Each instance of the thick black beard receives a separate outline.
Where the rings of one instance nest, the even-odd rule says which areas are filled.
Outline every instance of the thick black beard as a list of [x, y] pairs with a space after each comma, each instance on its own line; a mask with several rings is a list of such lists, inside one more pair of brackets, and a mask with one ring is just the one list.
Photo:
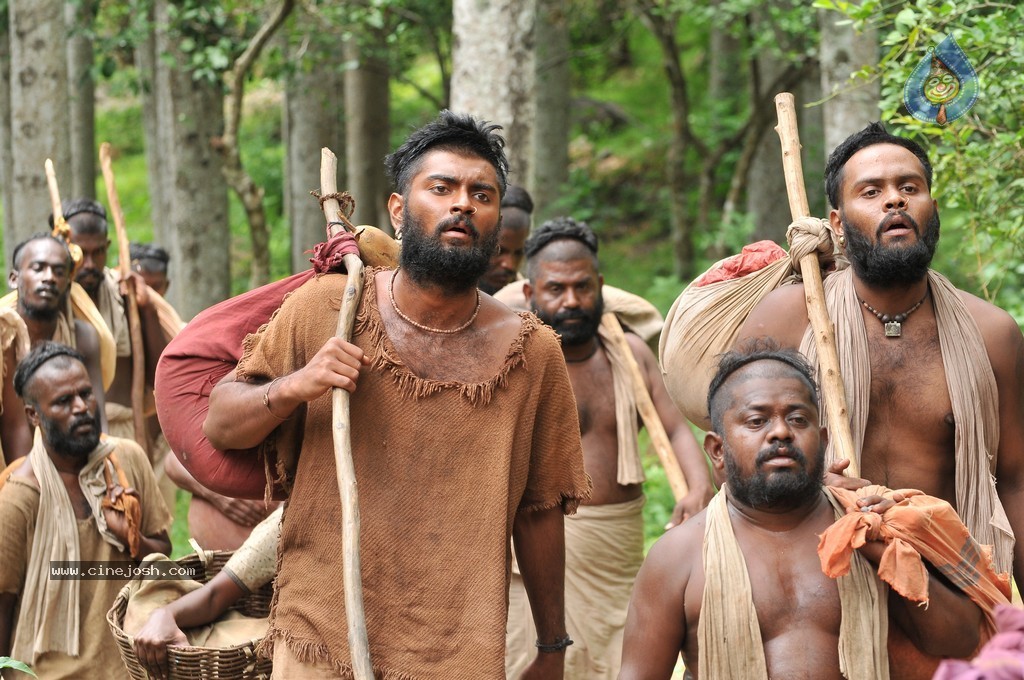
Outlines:
[[19, 302], [19, 307], [21, 312], [28, 320], [42, 322], [50, 322], [55, 320], [58, 316], [60, 312], [60, 307], [55, 308], [39, 307], [28, 307], [23, 302]]
[[[41, 418], [41, 426], [50, 449], [56, 453], [69, 458], [78, 459], [85, 457], [98, 446], [100, 439], [100, 424], [98, 412], [91, 415], [81, 416], [72, 421], [67, 431], [61, 430], [55, 422], [45, 418]], [[75, 427], [90, 421], [94, 425], [91, 434], [76, 437], [70, 434]]]
[[940, 221], [937, 209], [922, 232], [917, 223], [905, 212], [900, 213], [919, 236], [913, 244], [887, 246], [882, 244], [883, 222], [877, 229], [874, 242], [850, 225], [845, 216], [841, 216], [846, 242], [846, 255], [858, 278], [871, 285], [882, 288], [897, 287], [919, 282], [926, 276], [935, 252], [940, 233]]
[[787, 445], [788, 455], [802, 464], [803, 468], [793, 471], [780, 471], [770, 476], [766, 475], [760, 465], [776, 454], [782, 444], [776, 443], [770, 447], [759, 452], [755, 462], [755, 472], [745, 479], [736, 464], [732, 450], [725, 444], [724, 458], [727, 481], [731, 495], [739, 502], [751, 508], [781, 510], [792, 509], [812, 500], [821, 490], [823, 483], [822, 473], [824, 462], [825, 448], [820, 447], [815, 467], [808, 469], [806, 455], [791, 443]]
[[[424, 286], [437, 286], [449, 295], [460, 293], [476, 288], [478, 280], [488, 269], [491, 257], [497, 249], [500, 232], [496, 229], [483, 238], [470, 218], [461, 214], [448, 218], [437, 225], [432, 236], [427, 234], [421, 223], [413, 218], [406, 205], [403, 211], [403, 234], [400, 255], [400, 265], [414, 282]], [[455, 224], [460, 224], [474, 237], [472, 248], [464, 249], [445, 245], [440, 239], [441, 234]]]
[[[590, 342], [596, 334], [601, 321], [603, 310], [603, 296], [599, 293], [593, 310], [588, 311], [581, 309], [569, 310], [551, 315], [544, 313], [534, 305], [532, 310], [534, 314], [558, 333], [562, 347], [578, 346]], [[571, 319], [584, 319], [582, 324], [568, 324], [564, 322]]]

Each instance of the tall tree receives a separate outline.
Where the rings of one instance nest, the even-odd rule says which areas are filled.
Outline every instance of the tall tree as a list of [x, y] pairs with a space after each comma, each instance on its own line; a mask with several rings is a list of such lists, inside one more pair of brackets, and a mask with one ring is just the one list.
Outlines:
[[863, 69], [870, 69], [879, 59], [879, 47], [877, 31], [869, 25], [859, 32], [838, 13], [819, 10], [820, 34], [829, 38], [820, 40], [821, 88], [826, 99], [823, 105], [824, 127], [824, 146], [826, 155], [848, 136], [880, 117], [881, 88], [879, 79], [855, 81], [853, 76]]
[[[17, 243], [10, 217], [12, 206], [12, 181], [13, 165], [11, 151], [10, 49], [10, 43], [8, 27], [8, 10], [5, 2], [0, 8], [0, 179], [2, 210], [0, 216], [3, 226], [2, 234], [4, 243], [13, 245]], [[0, 271], [6, 272], [6, 267], [0, 267]]]
[[70, 187], [71, 148], [67, 133], [69, 122], [68, 109], [65, 104], [68, 84], [65, 45], [66, 35], [63, 0], [9, 0], [10, 42], [10, 72], [12, 191], [9, 219], [11, 226], [9, 243], [16, 243], [42, 228], [51, 212], [43, 168], [45, 159], [53, 159], [61, 186]]
[[171, 300], [184, 318], [188, 319], [207, 307], [228, 297], [230, 290], [229, 230], [227, 188], [220, 161], [210, 142], [223, 133], [223, 94], [220, 81], [215, 78], [196, 77], [198, 73], [176, 65], [188, 63], [188, 58], [180, 48], [187, 38], [194, 41], [210, 27], [205, 21], [191, 22], [167, 0], [156, 0], [155, 8], [157, 53], [161, 55], [157, 65], [156, 96], [164, 110], [160, 119], [168, 122], [161, 130], [160, 152], [167, 158], [165, 191], [169, 211], [164, 239], [171, 255], [172, 279], [179, 283], [170, 289]]
[[382, 55], [386, 49], [384, 32], [370, 27], [361, 37], [351, 36], [345, 41], [344, 49], [346, 66], [344, 85], [346, 158], [348, 189], [356, 201], [356, 209], [353, 219], [356, 224], [371, 224], [390, 231], [390, 223], [386, 208], [386, 201], [389, 194], [389, 184], [384, 170], [383, 159], [390, 149], [390, 96], [389, 92], [390, 74], [389, 64]]
[[566, 0], [538, 0], [538, 20], [536, 25], [536, 113], [534, 126], [532, 159], [533, 175], [528, 185], [535, 203], [535, 213], [539, 221], [549, 217], [552, 204], [558, 197], [559, 191], [569, 178], [569, 165], [568, 146], [571, 126], [568, 9]]
[[157, 97], [157, 67], [159, 56], [157, 51], [154, 8], [153, 3], [142, 0], [135, 13], [139, 38], [133, 50], [141, 102], [141, 111], [145, 141], [147, 180], [150, 198], [150, 212], [153, 229], [153, 241], [161, 246], [165, 244], [170, 207], [168, 203], [166, 186], [169, 179], [166, 168], [168, 161], [161, 149], [161, 131], [170, 125], [170, 121], [162, 119], [160, 114], [169, 115], [169, 106], [161, 107]]
[[246, 79], [263, 49], [294, 7], [294, 0], [282, 0], [271, 8], [269, 15], [225, 73], [224, 77], [226, 93], [224, 100], [224, 133], [218, 139], [216, 147], [221, 153], [224, 173], [228, 183], [241, 201], [249, 226], [252, 245], [252, 264], [250, 272], [250, 289], [268, 283], [270, 276], [269, 230], [267, 224], [264, 202], [264, 189], [257, 185], [243, 165], [239, 137]]
[[95, 138], [95, 98], [92, 71], [94, 55], [92, 32], [97, 6], [96, 0], [68, 0], [65, 6], [65, 17], [68, 28], [66, 42], [68, 70], [68, 99], [70, 123], [71, 159], [71, 185], [63, 192], [70, 197], [95, 198], [97, 154]]
[[[453, 110], [468, 113], [503, 125], [512, 173], [511, 181], [518, 184], [528, 183], [531, 176], [532, 133], [535, 113], [535, 84], [534, 27], [536, 16], [536, 0], [453, 0], [453, 64], [451, 92], [451, 106]], [[481, 39], [481, 25], [499, 29]]]
[[[305, 251], [325, 238], [323, 213], [309, 192], [320, 187], [319, 169], [320, 149], [326, 146], [338, 154], [343, 153], [343, 77], [339, 70], [342, 62], [338, 41], [316, 29], [315, 19], [302, 7], [293, 13], [291, 31], [286, 32], [288, 61], [291, 68], [286, 75], [284, 134], [286, 149], [286, 165], [284, 183], [284, 204], [291, 235], [291, 265], [293, 273], [309, 268], [309, 255]], [[338, 187], [348, 187], [343, 164], [339, 169]]]

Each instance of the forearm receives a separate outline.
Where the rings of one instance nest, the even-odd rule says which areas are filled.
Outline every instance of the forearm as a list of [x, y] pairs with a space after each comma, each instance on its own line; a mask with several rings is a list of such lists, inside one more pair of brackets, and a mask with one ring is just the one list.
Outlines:
[[139, 560], [148, 555], [154, 553], [160, 553], [166, 555], [170, 555], [172, 547], [171, 542], [165, 530], [158, 535], [150, 537], [144, 535], [140, 537], [140, 548], [138, 556]]
[[713, 486], [709, 467], [703, 451], [701, 450], [688, 426], [684, 424], [675, 430], [671, 438], [671, 443], [676, 457], [682, 470], [691, 493], [700, 491], [710, 497]]
[[557, 506], [547, 510], [519, 513], [516, 517], [513, 530], [517, 560], [532, 610], [539, 642], [549, 644], [566, 637], [564, 602], [565, 557], [564, 538], [564, 518], [561, 508]]
[[10, 656], [12, 644], [13, 619], [14, 613], [17, 603], [17, 595], [10, 593], [4, 593], [0, 595], [0, 656]]
[[167, 339], [161, 328], [158, 313], [152, 304], [139, 307], [140, 320], [142, 331], [145, 356], [146, 380], [147, 385], [153, 386], [158, 361], [167, 344]]
[[264, 397], [270, 387], [270, 383], [258, 384], [234, 381], [232, 373], [227, 378], [216, 386], [210, 396], [210, 406], [204, 426], [204, 432], [212, 444], [218, 449], [248, 449], [258, 445], [286, 419], [290, 417], [303, 401], [293, 398], [287, 389], [289, 381], [286, 377], [273, 385], [270, 396], [270, 409], [264, 402]]
[[245, 594], [225, 572], [221, 571], [209, 582], [199, 589], [191, 592], [169, 604], [166, 608], [178, 627], [184, 629], [205, 625], [217, 619], [234, 603]]
[[215, 494], [199, 483], [188, 471], [173, 453], [166, 457], [164, 464], [165, 471], [167, 475], [176, 486], [187, 491], [193, 495], [206, 499]]

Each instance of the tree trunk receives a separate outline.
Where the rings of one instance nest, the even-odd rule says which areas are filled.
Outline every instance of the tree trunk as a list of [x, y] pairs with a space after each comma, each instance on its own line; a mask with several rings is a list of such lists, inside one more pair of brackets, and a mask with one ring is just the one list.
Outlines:
[[539, 0], [536, 34], [536, 111], [533, 140], [533, 176], [529, 186], [535, 205], [535, 223], [539, 222], [552, 216], [552, 204], [559, 196], [563, 185], [568, 181], [569, 171], [568, 146], [571, 126], [570, 101], [569, 37], [567, 15], [567, 3], [563, 0]]
[[[777, 134], [762, 135], [752, 160], [747, 189], [747, 210], [754, 223], [753, 240], [773, 240], [781, 244], [785, 243], [786, 228], [792, 220], [786, 199], [785, 179], [782, 170], [781, 146]], [[753, 101], [760, 101], [764, 107], [775, 107], [770, 102], [775, 93], [769, 92], [771, 85], [782, 73], [786, 65], [779, 57], [763, 51], [754, 59], [754, 84], [756, 96]], [[776, 117], [773, 110], [760, 112], [772, 119]], [[798, 109], [803, 104], [797, 101]]]
[[[11, 250], [17, 242], [10, 217], [12, 206], [11, 180], [13, 171], [11, 149], [10, 48], [10, 41], [8, 27], [8, 13], [6, 7], [0, 9], [0, 192], [0, 201], [2, 205], [0, 217], [3, 227], [2, 233], [3, 243], [7, 245], [2, 262], [8, 262]], [[0, 271], [7, 273], [7, 266], [0, 266]]]
[[809, 60], [807, 74], [793, 90], [797, 104], [799, 131], [801, 146], [801, 157], [810, 214], [816, 216], [827, 217], [826, 201], [824, 187], [824, 164], [828, 154], [824, 152], [823, 108], [816, 106], [811, 107], [805, 106], [810, 102], [820, 101], [822, 97], [820, 69], [815, 60]]
[[[390, 232], [391, 226], [386, 207], [391, 187], [384, 169], [383, 159], [390, 152], [389, 89], [389, 68], [383, 60], [369, 54], [353, 38], [345, 42], [344, 51], [348, 68], [344, 74], [345, 135], [346, 143], [345, 155], [347, 169], [348, 189], [357, 203], [352, 223], [373, 225]], [[374, 47], [384, 49], [383, 36], [377, 36], [379, 41]]]
[[[532, 133], [535, 115], [536, 73], [534, 54], [534, 28], [537, 0], [453, 0], [453, 65], [451, 102], [452, 110], [473, 115], [502, 125], [507, 144], [506, 148], [511, 168], [510, 183], [529, 184], [531, 173]], [[482, 40], [480, 26], [500, 27]]]
[[69, 128], [68, 107], [64, 104], [68, 94], [67, 60], [64, 45], [66, 38], [63, 0], [9, 0], [10, 31], [10, 74], [12, 186], [11, 208], [8, 219], [11, 225], [11, 239], [5, 242], [15, 244], [39, 230], [46, 222], [51, 209], [44, 172], [44, 162], [47, 157], [53, 160], [60, 186], [70, 190], [71, 150], [67, 132]]
[[[291, 266], [293, 273], [308, 269], [310, 254], [306, 252], [326, 237], [323, 212], [309, 191], [319, 188], [320, 149], [326, 146], [339, 155], [343, 154], [343, 76], [336, 68], [343, 62], [336, 40], [320, 40], [313, 29], [316, 21], [301, 8], [295, 12], [295, 27], [300, 37], [308, 37], [289, 46], [289, 61], [294, 69], [287, 78], [284, 105], [284, 136], [286, 143], [284, 190], [285, 212], [291, 233]], [[338, 186], [346, 189], [348, 185], [343, 164], [339, 169]]]
[[[89, 36], [95, 17], [95, 0], [71, 0], [65, 5], [67, 32], [68, 93], [72, 166], [71, 171], [71, 185], [63, 191], [65, 198], [95, 198], [96, 184], [97, 148], [95, 137], [95, 99], [92, 69], [94, 58], [93, 42]], [[117, 144], [117, 139], [108, 141]]]
[[[143, 21], [145, 25], [143, 39], [136, 45], [134, 51], [141, 101], [141, 110], [145, 141], [147, 176], [150, 201], [150, 211], [153, 230], [153, 242], [159, 245], [165, 245], [167, 230], [167, 218], [171, 209], [167, 202], [165, 188], [168, 183], [165, 157], [161, 150], [161, 129], [170, 123], [161, 119], [156, 87], [156, 69], [159, 56], [156, 51], [155, 31], [152, 23], [154, 18], [152, 5]], [[164, 106], [165, 115], [169, 110]]]
[[872, 65], [878, 62], [878, 38], [875, 30], [869, 27], [862, 33], [856, 33], [852, 25], [839, 23], [842, 15], [819, 9], [820, 30], [823, 37], [820, 44], [821, 88], [824, 96], [835, 95], [823, 104], [824, 128], [824, 147], [826, 156], [849, 135], [863, 128], [869, 123], [879, 119], [880, 79], [865, 83], [851, 83], [850, 76], [866, 65]]
[[[186, 320], [202, 310], [227, 298], [230, 292], [231, 263], [229, 258], [230, 234], [226, 181], [221, 170], [220, 159], [212, 147], [210, 140], [223, 134], [223, 95], [220, 84], [194, 80], [191, 73], [158, 60], [156, 98], [165, 108], [163, 119], [169, 122], [161, 132], [161, 149], [167, 163], [166, 197], [169, 210], [165, 241], [171, 256], [172, 280], [178, 283], [170, 288], [172, 302]], [[167, 0], [156, 0], [157, 54], [170, 54], [176, 63], [184, 62], [174, 38], [167, 30]]]

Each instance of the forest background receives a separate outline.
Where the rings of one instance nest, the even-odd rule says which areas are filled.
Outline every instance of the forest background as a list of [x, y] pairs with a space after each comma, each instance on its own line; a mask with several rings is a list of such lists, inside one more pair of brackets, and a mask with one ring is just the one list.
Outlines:
[[[789, 220], [772, 99], [778, 91], [793, 91], [798, 101], [806, 186], [814, 215], [827, 216], [821, 175], [827, 150], [869, 121], [881, 119], [898, 134], [913, 136], [927, 146], [936, 169], [933, 193], [940, 203], [943, 234], [934, 265], [958, 285], [1006, 309], [1024, 322], [1024, 124], [1024, 45], [1017, 35], [1024, 19], [1021, 3], [956, 0], [937, 2], [750, 0], [370, 0], [343, 3], [311, 0], [0, 0], [0, 178], [4, 252], [44, 226], [49, 210], [41, 159], [54, 158], [64, 198], [91, 195], [106, 203], [106, 190], [97, 174], [96, 149], [103, 140], [113, 145], [118, 187], [131, 240], [159, 242], [172, 254], [170, 299], [187, 319], [220, 299], [309, 266], [304, 252], [322, 238], [323, 220], [309, 190], [319, 187], [319, 147], [332, 147], [340, 158], [339, 184], [357, 198], [356, 222], [387, 227], [384, 203], [390, 190], [380, 160], [412, 129], [434, 118], [441, 107], [470, 112], [505, 125], [514, 183], [528, 186], [537, 204], [534, 223], [559, 214], [589, 221], [601, 238], [601, 262], [607, 282], [644, 296], [665, 312], [686, 283], [717, 260], [762, 237], [782, 242]], [[903, 105], [903, 87], [912, 70], [944, 36], [953, 34], [978, 72], [981, 97], [968, 115], [944, 127], [912, 119]], [[659, 536], [673, 503], [663, 475], [652, 457], [648, 469], [647, 539]], [[177, 555], [187, 552], [186, 528], [178, 521], [174, 538]]]

